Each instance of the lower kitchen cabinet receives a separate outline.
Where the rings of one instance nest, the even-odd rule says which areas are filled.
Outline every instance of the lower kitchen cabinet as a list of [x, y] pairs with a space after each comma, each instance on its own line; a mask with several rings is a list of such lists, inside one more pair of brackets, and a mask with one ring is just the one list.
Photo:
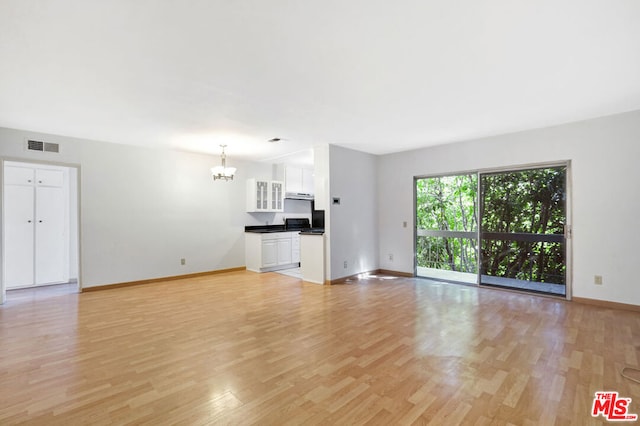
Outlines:
[[278, 265], [286, 265], [292, 263], [292, 253], [291, 249], [292, 245], [291, 235], [287, 238], [279, 238], [277, 241], [277, 245]]
[[261, 261], [257, 258], [260, 264], [259, 268], [264, 268], [273, 267], [277, 266], [279, 261], [278, 258], [278, 240], [274, 239], [270, 239], [268, 240], [264, 240], [261, 242], [262, 250]]
[[258, 272], [264, 272], [295, 267], [299, 265], [300, 251], [300, 237], [298, 232], [285, 232], [257, 233], [247, 232], [245, 235], [245, 258], [247, 270]]

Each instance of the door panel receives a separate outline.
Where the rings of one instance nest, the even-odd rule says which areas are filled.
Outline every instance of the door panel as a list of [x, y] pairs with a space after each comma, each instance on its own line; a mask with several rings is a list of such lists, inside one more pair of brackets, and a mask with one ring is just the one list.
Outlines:
[[477, 174], [467, 174], [466, 175], [446, 176], [416, 179], [415, 186], [416, 198], [416, 275], [436, 279], [477, 284]]
[[566, 224], [566, 167], [545, 168], [485, 174], [481, 175], [481, 269], [480, 284], [504, 287], [558, 295], [566, 295], [566, 273], [564, 228]]
[[35, 281], [36, 285], [68, 281], [68, 249], [65, 235], [67, 227], [65, 222], [66, 200], [64, 190], [58, 187], [36, 187], [36, 239], [35, 252], [36, 272]]
[[262, 268], [276, 266], [278, 261], [278, 252], [277, 240], [274, 239], [270, 240], [262, 240]]
[[277, 182], [275, 181], [270, 183], [271, 187], [271, 210], [278, 211], [283, 211], [284, 193], [283, 188], [284, 184], [281, 182]]
[[6, 288], [34, 285], [34, 262], [33, 258], [34, 242], [34, 190], [33, 186], [11, 185], [4, 185], [5, 222], [4, 226], [5, 238], [5, 281]]
[[64, 184], [64, 172], [60, 170], [38, 169], [36, 171], [36, 182], [38, 185], [49, 186], [62, 187]]
[[285, 239], [278, 239], [278, 265], [288, 264], [292, 263], [292, 243], [290, 238]]
[[34, 170], [31, 168], [11, 166], [5, 166], [4, 175], [4, 185], [33, 185], [34, 181]]

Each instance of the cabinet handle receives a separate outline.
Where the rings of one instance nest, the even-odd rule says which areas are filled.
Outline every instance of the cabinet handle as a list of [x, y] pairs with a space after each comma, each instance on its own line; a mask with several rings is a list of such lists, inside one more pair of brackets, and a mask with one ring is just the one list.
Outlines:
[[32, 223], [32, 220], [29, 220], [26, 222], [31, 223]]
[[40, 223], [41, 223], [44, 221], [42, 220], [37, 221]]
[[33, 181], [29, 179], [28, 182], [29, 183], [31, 183]]
[[38, 183], [42, 184], [43, 183], [40, 179], [38, 182]]

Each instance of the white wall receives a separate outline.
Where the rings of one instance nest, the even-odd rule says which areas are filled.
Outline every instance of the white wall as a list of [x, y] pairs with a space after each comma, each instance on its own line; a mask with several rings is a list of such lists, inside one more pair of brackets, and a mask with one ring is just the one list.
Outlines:
[[325, 280], [331, 280], [331, 247], [330, 243], [331, 235], [331, 221], [329, 204], [330, 172], [330, 146], [327, 144], [315, 145], [313, 150], [314, 172], [314, 189], [315, 209], [324, 211], [324, 225], [325, 229], [324, 240], [324, 276]]
[[329, 211], [329, 204], [330, 172], [330, 146], [327, 144], [315, 146], [313, 151], [314, 167], [314, 187], [315, 209], [320, 210]]
[[[573, 296], [640, 305], [640, 292], [637, 285], [639, 232], [637, 228], [638, 214], [640, 210], [640, 166], [640, 111], [542, 129], [382, 156], [379, 160], [378, 197], [380, 244], [380, 268], [413, 273], [413, 176], [426, 175], [565, 160], [572, 160], [573, 256]], [[595, 274], [603, 276], [604, 285], [598, 287], [592, 283]], [[402, 228], [402, 221], [409, 221], [410, 227]], [[390, 253], [394, 253], [394, 262], [387, 260]]]
[[[81, 277], [83, 287], [87, 287], [244, 266], [244, 225], [262, 224], [263, 217], [255, 217], [245, 212], [246, 198], [246, 177], [271, 176], [271, 164], [237, 162], [230, 158], [229, 163], [238, 168], [236, 179], [230, 182], [213, 181], [210, 176], [210, 168], [219, 162], [219, 157], [167, 150], [143, 148], [0, 128], [0, 157], [6, 159], [55, 162], [81, 166]], [[60, 143], [60, 154], [24, 151], [25, 138]], [[186, 266], [180, 266], [180, 258], [186, 258]]]
[[[331, 274], [329, 279], [333, 280], [360, 273], [378, 269], [378, 222], [377, 205], [378, 199], [376, 182], [377, 160], [376, 156], [331, 145], [329, 149], [330, 173], [329, 193], [331, 198], [340, 197], [340, 205], [330, 204], [329, 209], [329, 218], [330, 268]], [[348, 263], [344, 269], [344, 261]]]

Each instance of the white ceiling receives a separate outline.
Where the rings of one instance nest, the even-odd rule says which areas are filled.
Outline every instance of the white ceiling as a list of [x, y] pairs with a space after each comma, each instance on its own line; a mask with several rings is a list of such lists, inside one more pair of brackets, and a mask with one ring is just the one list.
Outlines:
[[[1, 0], [0, 5], [0, 126], [120, 143], [167, 147], [219, 154], [219, 144], [226, 143], [229, 156], [261, 161], [304, 150], [322, 142], [378, 154], [545, 126], [640, 109], [640, 2], [633, 0], [456, 0], [347, 0], [301, 1], [266, 0]], [[269, 144], [268, 138], [284, 138], [279, 144]]]

